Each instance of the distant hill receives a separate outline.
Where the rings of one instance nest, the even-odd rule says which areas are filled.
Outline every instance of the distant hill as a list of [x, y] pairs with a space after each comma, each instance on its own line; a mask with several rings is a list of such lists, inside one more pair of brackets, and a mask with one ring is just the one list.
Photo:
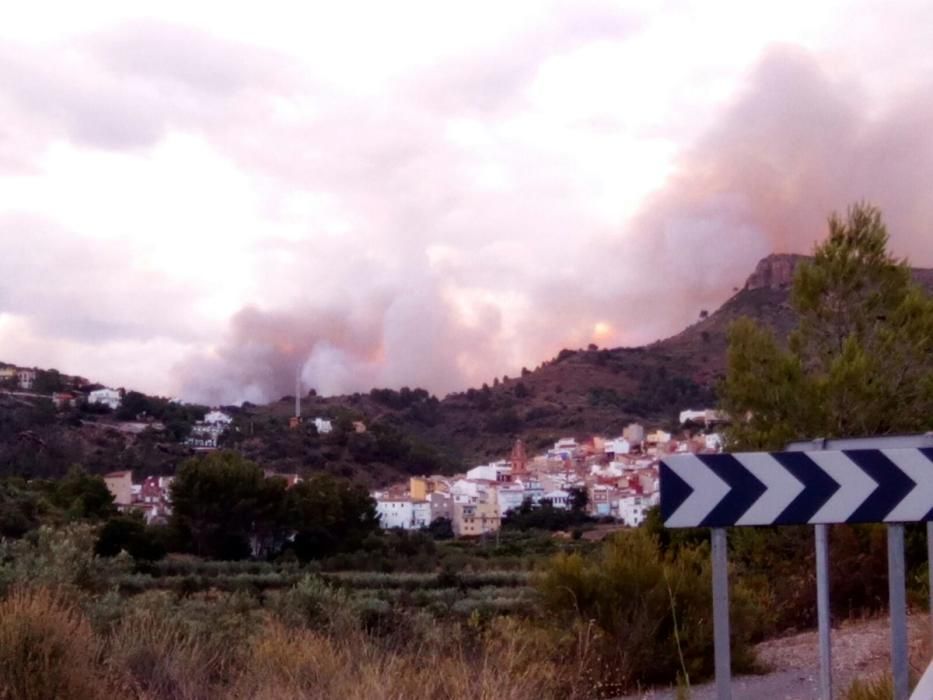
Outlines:
[[[277, 471], [326, 471], [379, 485], [412, 474], [456, 471], [484, 460], [506, 456], [515, 438], [521, 437], [536, 451], [560, 437], [618, 433], [631, 420], [673, 428], [680, 410], [715, 406], [717, 385], [725, 371], [728, 326], [739, 317], [748, 316], [772, 327], [783, 338], [797, 323], [788, 299], [794, 270], [804, 256], [772, 255], [760, 261], [744, 286], [720, 307], [674, 336], [645, 346], [630, 348], [565, 350], [535, 369], [439, 399], [420, 389], [375, 389], [368, 393], [333, 397], [305, 396], [301, 400], [303, 416], [331, 418], [336, 428], [331, 434], [318, 436], [308, 421], [295, 430], [287, 427], [294, 410], [294, 396], [260, 406], [226, 407], [235, 419], [236, 429], [227, 435], [227, 444]], [[80, 462], [96, 472], [129, 467], [144, 473], [168, 473], [191, 452], [154, 431], [136, 434], [119, 430], [111, 418], [57, 414], [22, 397], [0, 396], [0, 473], [24, 472], [48, 476], [74, 462]], [[916, 269], [915, 278], [933, 294], [933, 269]], [[366, 432], [357, 432], [352, 421], [365, 423]]]

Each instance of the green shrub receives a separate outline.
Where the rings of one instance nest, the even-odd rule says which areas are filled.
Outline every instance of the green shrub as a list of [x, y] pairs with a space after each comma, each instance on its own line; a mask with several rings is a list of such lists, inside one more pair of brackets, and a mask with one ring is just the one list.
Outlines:
[[125, 555], [106, 560], [95, 555], [96, 528], [87, 524], [72, 524], [59, 529], [44, 526], [28, 533], [24, 538], [14, 541], [0, 540], [0, 592], [11, 585], [22, 584], [33, 586], [74, 587], [89, 590], [99, 590], [106, 586], [109, 577], [129, 570], [132, 564], [131, 560]]
[[[545, 609], [554, 615], [564, 630], [592, 624], [598, 629], [599, 662], [592, 675], [603, 680], [605, 692], [616, 692], [637, 683], [671, 683], [685, 671], [692, 682], [709, 676], [713, 672], [711, 579], [708, 550], [705, 546], [681, 549], [677, 557], [661, 553], [657, 540], [643, 531], [634, 530], [618, 534], [605, 542], [597, 555], [585, 558], [578, 554], [559, 554], [551, 561], [539, 581], [539, 589]], [[753, 614], [746, 591], [739, 586], [732, 589], [732, 649], [733, 669], [740, 672], [754, 668], [754, 656], [750, 641], [758, 631], [757, 614]]]
[[317, 576], [305, 576], [294, 586], [269, 600], [269, 606], [284, 623], [297, 627], [307, 627], [313, 629], [352, 630], [359, 626], [362, 614], [361, 602], [340, 588], [333, 587]]

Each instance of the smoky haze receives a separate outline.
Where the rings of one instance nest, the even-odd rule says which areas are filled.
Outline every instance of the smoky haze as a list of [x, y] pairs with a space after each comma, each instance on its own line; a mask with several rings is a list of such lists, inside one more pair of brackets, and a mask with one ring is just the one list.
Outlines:
[[[763, 56], [736, 99], [682, 157], [666, 182], [626, 225], [581, 231], [560, 199], [568, 184], [555, 176], [528, 174], [526, 197], [468, 194], [450, 173], [460, 162], [428, 136], [408, 132], [389, 154], [383, 141], [361, 145], [350, 154], [364, 161], [372, 155], [401, 159], [410, 171], [378, 197], [361, 190], [354, 195], [380, 211], [379, 223], [393, 234], [391, 250], [376, 251], [377, 259], [360, 259], [329, 285], [343, 291], [322, 303], [315, 302], [315, 279], [302, 280], [302, 299], [278, 308], [246, 307], [234, 317], [224, 341], [209, 355], [194, 356], [177, 368], [188, 394], [208, 401], [267, 400], [293, 392], [295, 368], [301, 366], [304, 385], [328, 394], [367, 390], [374, 386], [422, 386], [439, 393], [462, 389], [536, 364], [564, 348], [596, 343], [638, 344], [676, 332], [695, 319], [699, 310], [720, 304], [750, 273], [758, 259], [772, 252], [808, 253], [825, 232], [827, 215], [862, 199], [882, 207], [895, 252], [919, 266], [933, 265], [933, 200], [928, 195], [933, 169], [933, 84], [923, 84], [885, 104], [867, 104], [858, 84], [834, 78], [813, 55], [795, 47], [775, 47]], [[295, 245], [288, 250], [298, 260], [319, 258], [321, 252]]]

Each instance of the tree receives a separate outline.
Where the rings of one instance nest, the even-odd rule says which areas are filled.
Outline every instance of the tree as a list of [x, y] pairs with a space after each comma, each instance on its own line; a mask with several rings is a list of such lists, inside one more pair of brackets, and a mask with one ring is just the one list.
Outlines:
[[24, 481], [16, 479], [7, 479], [0, 482], [0, 537], [19, 538], [27, 532], [39, 526], [40, 508], [38, 494], [28, 490]]
[[294, 546], [296, 555], [303, 560], [315, 559], [358, 548], [366, 536], [378, 530], [378, 518], [374, 502], [365, 488], [361, 485], [320, 473], [295, 485], [287, 492], [286, 501], [288, 523], [295, 534]]
[[220, 451], [188, 460], [181, 465], [171, 486], [173, 507], [172, 524], [181, 531], [189, 533], [196, 554], [225, 559], [245, 558], [250, 552], [250, 541], [257, 519], [269, 507], [265, 501], [264, 474], [256, 464], [231, 451]]
[[153, 561], [163, 558], [165, 554], [165, 549], [155, 534], [148, 528], [139, 513], [114, 516], [106, 522], [100, 532], [95, 547], [95, 553], [101, 556], [112, 557], [124, 550], [136, 560]]
[[578, 487], [574, 487], [569, 490], [572, 511], [581, 513], [585, 511], [589, 501], [589, 495], [586, 489]]
[[104, 520], [116, 514], [113, 496], [102, 477], [88, 474], [82, 467], [75, 465], [70, 468], [65, 478], [55, 483], [50, 494], [50, 499], [53, 504], [65, 511], [69, 518], [80, 519]]
[[721, 390], [723, 408], [734, 417], [729, 434], [730, 446], [740, 449], [775, 449], [796, 438], [862, 436], [921, 431], [933, 428], [933, 299], [913, 280], [907, 263], [892, 256], [887, 249], [888, 235], [878, 209], [862, 203], [851, 208], [844, 220], [834, 214], [829, 221], [829, 237], [816, 248], [813, 259], [798, 266], [790, 300], [800, 319], [785, 348], [780, 346], [771, 331], [748, 319], [739, 319], [731, 328], [727, 376]]
[[54, 369], [48, 370], [39, 370], [33, 384], [32, 391], [41, 394], [51, 394], [55, 392], [59, 392], [65, 390], [65, 383], [59, 371]]

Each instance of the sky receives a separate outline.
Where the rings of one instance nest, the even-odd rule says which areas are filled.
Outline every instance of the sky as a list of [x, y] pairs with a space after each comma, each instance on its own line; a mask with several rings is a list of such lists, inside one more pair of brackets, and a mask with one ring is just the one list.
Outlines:
[[215, 404], [271, 400], [294, 391], [295, 375], [322, 394], [419, 385], [441, 395], [533, 367], [565, 347], [636, 345], [671, 335], [726, 299], [765, 254], [809, 251], [825, 233], [827, 216], [863, 199], [882, 207], [895, 253], [920, 266], [933, 266], [933, 43], [933, 5], [927, 2], [553, 1], [262, 2], [69, 3], [33, 0], [0, 22], [0, 360], [83, 375], [106, 384]]

